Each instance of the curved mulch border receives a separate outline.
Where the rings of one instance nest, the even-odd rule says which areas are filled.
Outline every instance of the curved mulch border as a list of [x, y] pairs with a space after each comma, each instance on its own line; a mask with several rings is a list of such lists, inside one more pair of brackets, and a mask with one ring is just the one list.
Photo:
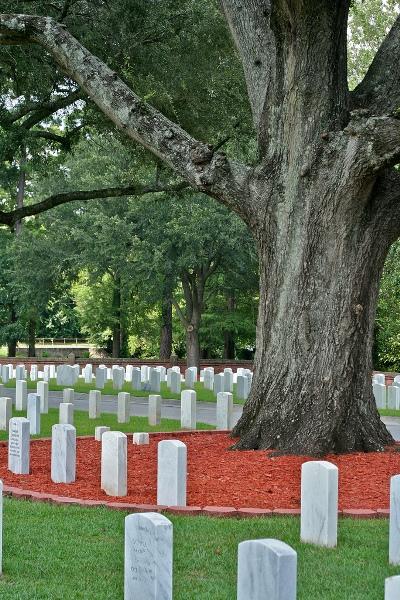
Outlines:
[[[273, 509], [265, 509], [248, 507], [244, 508], [238, 508], [222, 506], [196, 506], [174, 507], [146, 504], [141, 504], [96, 500], [86, 500], [77, 498], [61, 496], [53, 494], [43, 493], [3, 484], [3, 495], [21, 499], [52, 503], [60, 505], [75, 505], [85, 507], [105, 507], [110, 509], [134, 512], [154, 512], [195, 516], [202, 515], [223, 518], [237, 518], [287, 516], [295, 517], [300, 515], [300, 509], [287, 509], [283, 508]], [[389, 509], [353, 509], [338, 510], [339, 517], [358, 519], [388, 518], [390, 513]], [[230, 433], [230, 430], [195, 430], [191, 431], [185, 430], [185, 435], [204, 433], [217, 435]], [[182, 431], [174, 432], [150, 432], [149, 436], [167, 433], [173, 435], [180, 435]], [[7, 446], [8, 441], [0, 441], [0, 446]], [[91, 438], [94, 436], [78, 436], [77, 439]], [[37, 440], [49, 440], [52, 438], [37, 438]]]

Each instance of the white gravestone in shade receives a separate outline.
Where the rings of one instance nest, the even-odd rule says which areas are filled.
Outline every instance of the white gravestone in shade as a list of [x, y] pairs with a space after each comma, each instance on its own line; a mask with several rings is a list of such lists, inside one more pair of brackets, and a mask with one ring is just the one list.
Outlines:
[[374, 382], [385, 385], [385, 374], [381, 373], [375, 373], [372, 378], [373, 382]]
[[159, 393], [160, 392], [161, 380], [160, 374], [158, 370], [154, 368], [151, 368], [150, 371], [149, 377], [150, 391]]
[[173, 536], [173, 525], [164, 515], [149, 512], [128, 515], [125, 519], [124, 587], [124, 600], [172, 600]]
[[7, 365], [2, 365], [1, 370], [2, 382], [4, 383], [8, 383], [9, 379], [9, 370]]
[[375, 399], [376, 403], [376, 407], [379, 409], [385, 409], [386, 407], [386, 385], [379, 383], [373, 383], [373, 392]]
[[107, 495], [114, 496], [127, 496], [127, 436], [121, 432], [113, 431], [103, 433], [101, 443], [102, 443], [101, 454], [101, 488]]
[[26, 410], [27, 406], [27, 384], [26, 380], [16, 380], [16, 410], [21, 411]]
[[100, 417], [101, 413], [101, 391], [97, 390], [90, 390], [89, 395], [89, 419], [95, 419]]
[[217, 423], [216, 428], [219, 430], [226, 430], [231, 428], [233, 415], [233, 395], [228, 392], [220, 392], [217, 396], [217, 402], [216, 411]]
[[157, 369], [159, 371], [160, 375], [160, 380], [161, 382], [165, 382], [166, 380], [166, 368], [163, 366], [158, 366]]
[[142, 389], [141, 378], [141, 372], [140, 368], [136, 367], [135, 366], [132, 370], [132, 386], [131, 386], [133, 390], [140, 390]]
[[102, 437], [102, 436], [105, 432], [110, 431], [110, 427], [106, 426], [98, 426], [96, 427], [95, 428], [95, 440], [97, 441], [101, 441]]
[[394, 410], [398, 410], [400, 406], [400, 389], [397, 385], [393, 385], [391, 386], [387, 386], [387, 408], [390, 409]]
[[72, 425], [66, 424], [54, 424], [52, 428], [51, 459], [51, 478], [54, 483], [70, 483], [75, 481], [76, 475], [76, 429]]
[[49, 375], [50, 379], [52, 379], [56, 378], [56, 368], [54, 364], [50, 364], [52, 365], [49, 365]]
[[8, 397], [0, 397], [0, 430], [5, 431], [9, 431], [9, 422], [12, 417], [12, 399]]
[[87, 364], [84, 369], [84, 379], [85, 383], [90, 384], [92, 384], [93, 374], [93, 369], [92, 364]]
[[400, 600], [400, 576], [393, 576], [385, 579], [385, 600]]
[[301, 478], [301, 541], [325, 547], [336, 547], [337, 541], [338, 497], [338, 468], [332, 463], [325, 461], [308, 461], [302, 465]]
[[204, 370], [204, 375], [203, 384], [205, 389], [213, 390], [214, 386], [214, 373], [211, 371], [207, 369]]
[[59, 423], [62, 424], [68, 424], [73, 425], [74, 419], [74, 405], [71, 403], [60, 403], [59, 408]]
[[25, 366], [23, 365], [17, 365], [16, 368], [15, 373], [16, 371], [16, 380], [24, 380], [25, 378]]
[[169, 506], [186, 506], [186, 491], [187, 469], [187, 449], [185, 444], [178, 440], [164, 440], [158, 443], [157, 487], [157, 504]]
[[35, 393], [29, 393], [27, 401], [27, 418], [30, 423], [30, 435], [39, 435], [40, 433], [41, 418], [40, 413], [40, 396]]
[[29, 474], [30, 454], [30, 425], [29, 420], [23, 417], [14, 417], [10, 419], [9, 426], [8, 457], [8, 469], [15, 474]]
[[149, 425], [154, 426], [161, 424], [161, 395], [150, 395], [148, 398], [148, 419]]
[[247, 399], [248, 395], [248, 379], [246, 375], [238, 375], [237, 378], [237, 389], [236, 393], [238, 398], [243, 400]]
[[144, 432], [135, 432], [137, 433], [133, 433], [133, 444], [138, 445], [148, 445], [149, 443], [149, 434]]
[[400, 475], [391, 477], [390, 484], [390, 510], [389, 533], [389, 563], [393, 565], [400, 565]]
[[127, 392], [118, 392], [118, 413], [117, 417], [118, 423], [125, 423], [129, 422], [130, 416], [130, 394]]
[[214, 393], [217, 397], [219, 393], [224, 392], [224, 373], [220, 373], [214, 376]]
[[188, 429], [196, 429], [196, 392], [193, 390], [184, 390], [181, 394], [181, 427]]
[[95, 382], [96, 388], [102, 389], [104, 388], [107, 374], [107, 369], [103, 367], [97, 367], [95, 371]]
[[43, 380], [48, 383], [51, 378], [51, 373], [50, 366], [48, 365], [44, 365], [43, 372]]
[[146, 365], [142, 365], [140, 369], [141, 369], [141, 381], [144, 383], [148, 382], [149, 378], [149, 375], [150, 367]]
[[238, 549], [237, 596], [237, 600], [296, 600], [297, 580], [297, 553], [289, 546], [283, 542], [275, 539], [260, 539], [240, 542]]
[[223, 391], [232, 393], [233, 391], [233, 373], [231, 369], [225, 369], [224, 372], [224, 389]]
[[64, 388], [63, 391], [63, 402], [65, 403], [69, 403], [74, 404], [74, 389], [70, 388]]
[[186, 388], [190, 389], [194, 389], [194, 385], [197, 380], [197, 367], [189, 367], [185, 372], [185, 384]]
[[121, 390], [124, 384], [125, 375], [125, 371], [123, 367], [115, 366], [112, 370], [113, 389], [120, 390]]
[[32, 381], [36, 381], [38, 378], [38, 366], [36, 365], [31, 365], [30, 372], [30, 380]]
[[40, 397], [40, 410], [42, 414], [48, 414], [48, 410], [49, 386], [48, 382], [43, 381], [39, 381], [37, 384], [37, 393]]
[[170, 388], [171, 392], [179, 394], [181, 391], [181, 374], [173, 370], [172, 369], [170, 376], [171, 383]]
[[73, 366], [65, 364], [57, 366], [57, 385], [68, 386], [75, 385], [78, 379], [77, 369]]

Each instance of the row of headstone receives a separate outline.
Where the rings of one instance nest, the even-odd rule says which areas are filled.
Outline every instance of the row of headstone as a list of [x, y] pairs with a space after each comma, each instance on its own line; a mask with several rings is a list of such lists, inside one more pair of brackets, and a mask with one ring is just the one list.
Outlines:
[[[125, 519], [124, 600], [172, 600], [173, 588], [173, 525], [169, 519], [158, 513], [138, 513], [129, 515]], [[281, 541], [273, 539], [261, 539], [241, 542], [238, 547], [237, 592], [237, 600], [295, 600], [297, 585], [297, 553], [289, 546]]]
[[[186, 506], [187, 456], [186, 444], [177, 440], [162, 440], [158, 445], [157, 490], [157, 504], [169, 506]], [[101, 489], [109, 496], [127, 496], [127, 476], [128, 472], [127, 455], [127, 435], [117, 431], [104, 430], [96, 432], [101, 441]], [[149, 444], [148, 434], [139, 433], [133, 435], [133, 443], [138, 444]]]
[[400, 376], [398, 375], [394, 377], [393, 385], [385, 386], [385, 375], [381, 373], [373, 374], [372, 381], [373, 392], [377, 408], [380, 409], [400, 410]]
[[[173, 594], [173, 523], [161, 513], [132, 513], [125, 518], [124, 585], [124, 600], [172, 600]], [[297, 600], [297, 552], [290, 546], [278, 539], [268, 539], [245, 540], [238, 545], [237, 580], [237, 600]], [[385, 600], [398, 600], [400, 596], [400, 575], [385, 579]]]

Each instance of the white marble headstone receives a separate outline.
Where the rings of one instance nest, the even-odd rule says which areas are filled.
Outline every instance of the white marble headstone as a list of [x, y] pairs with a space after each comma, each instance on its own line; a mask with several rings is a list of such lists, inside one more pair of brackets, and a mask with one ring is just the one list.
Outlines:
[[148, 419], [149, 425], [154, 426], [161, 424], [161, 395], [149, 395], [148, 400]]
[[16, 381], [16, 410], [21, 411], [26, 410], [27, 406], [27, 384], [26, 380], [21, 379]]
[[71, 403], [60, 403], [59, 406], [59, 423], [62, 424], [68, 424], [73, 425], [74, 419], [74, 405]]
[[327, 461], [309, 461], [302, 464], [301, 479], [301, 541], [327, 547], [335, 547], [337, 543], [338, 499], [338, 468], [333, 464]]
[[125, 423], [129, 422], [130, 418], [130, 394], [127, 392], [118, 392], [118, 412], [117, 417], [118, 423]]
[[232, 425], [233, 411], [233, 397], [232, 393], [228, 392], [221, 392], [217, 394], [217, 402], [216, 411], [217, 423], [216, 428], [219, 430], [224, 430], [231, 429]]
[[173, 525], [164, 515], [149, 512], [128, 515], [125, 519], [125, 554], [124, 577], [124, 600], [172, 600]]
[[187, 457], [187, 449], [185, 444], [178, 440], [164, 440], [158, 443], [157, 487], [157, 504], [169, 506], [186, 506]]
[[14, 417], [10, 419], [9, 426], [8, 457], [8, 469], [15, 474], [29, 474], [30, 466], [30, 425], [29, 420], [23, 417]]
[[75, 481], [76, 473], [76, 429], [72, 425], [66, 424], [54, 424], [52, 428], [51, 461], [51, 478], [54, 483], [70, 483]]
[[149, 443], [149, 434], [145, 432], [137, 432], [133, 433], [133, 444], [138, 445], [148, 445]]
[[196, 429], [196, 392], [193, 390], [184, 390], [181, 394], [181, 427], [187, 429]]
[[237, 596], [237, 600], [296, 600], [297, 578], [297, 553], [289, 546], [283, 542], [275, 539], [260, 539], [241, 542], [238, 547]]
[[74, 404], [74, 397], [75, 399], [74, 389], [72, 388], [64, 388], [63, 391], [63, 402], [65, 403], [69, 403]]
[[5, 431], [9, 431], [9, 422], [12, 417], [12, 399], [8, 397], [0, 397], [0, 430]]
[[96, 426], [95, 429], [95, 440], [97, 441], [101, 441], [102, 437], [102, 436], [106, 431], [110, 431], [110, 427], [106, 426]]
[[400, 600], [400, 577], [398, 574], [397, 576], [393, 576], [385, 579], [385, 600]]
[[400, 475], [391, 477], [390, 484], [390, 510], [389, 533], [389, 563], [393, 565], [400, 565]]
[[35, 393], [29, 393], [27, 401], [27, 417], [30, 423], [30, 435], [39, 435], [40, 433], [41, 418], [40, 411], [40, 396]]
[[101, 391], [97, 390], [90, 390], [88, 402], [89, 402], [89, 419], [95, 419], [100, 417], [101, 413]]
[[42, 381], [38, 381], [37, 386], [37, 393], [40, 397], [40, 412], [43, 414], [47, 414], [48, 412], [49, 385], [48, 382]]
[[102, 443], [101, 454], [101, 488], [107, 495], [114, 496], [127, 496], [127, 437], [124, 433], [115, 431], [103, 432], [101, 443]]

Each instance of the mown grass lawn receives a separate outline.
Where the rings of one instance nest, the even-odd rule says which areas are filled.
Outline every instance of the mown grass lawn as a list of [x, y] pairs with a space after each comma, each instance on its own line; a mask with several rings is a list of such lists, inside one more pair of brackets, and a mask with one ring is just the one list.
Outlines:
[[[117, 395], [119, 391], [129, 392], [132, 396], [139, 397], [147, 397], [155, 392], [140, 390], [133, 390], [130, 383], [125, 383], [122, 390], [115, 390], [112, 385], [112, 382], [108, 381], [105, 386], [101, 391], [103, 395]], [[89, 390], [96, 389], [95, 382], [91, 384], [87, 384], [80, 380], [75, 386], [61, 386], [56, 384], [56, 378], [49, 381], [49, 391], [61, 391], [66, 387], [71, 387], [78, 393], [89, 393]], [[194, 388], [196, 392], [198, 401], [211, 402], [216, 402], [216, 398], [213, 391], [204, 388], [202, 382], [196, 382]], [[180, 399], [180, 394], [173, 393], [167, 388], [167, 384], [162, 382], [160, 394], [164, 399]], [[237, 398], [236, 391], [236, 384], [234, 384], [233, 395], [234, 402], [243, 405], [244, 401]], [[29, 390], [36, 390], [37, 383], [27, 379], [27, 386]], [[15, 388], [15, 380], [11, 380], [6, 384], [4, 384], [6, 388]], [[183, 384], [181, 390], [187, 389]]]
[[[236, 598], [237, 545], [242, 540], [272, 537], [289, 543], [298, 553], [298, 600], [383, 600], [384, 578], [399, 573], [400, 569], [389, 567], [387, 558], [388, 524], [386, 520], [339, 520], [339, 544], [336, 550], [321, 549], [299, 543], [299, 518], [221, 519], [202, 517], [178, 517], [167, 515], [174, 524], [174, 600], [232, 600]], [[87, 509], [71, 506], [65, 507], [6, 498], [4, 502], [4, 540], [3, 563], [4, 576], [0, 580], [0, 597], [4, 600], [115, 600], [123, 598], [123, 552], [124, 516], [128, 513], [102, 508]]]
[[[176, 431], [181, 429], [180, 421], [171, 419], [163, 419], [160, 426], [149, 426], [147, 417], [139, 417], [133, 416], [128, 423], [118, 423], [116, 414], [103, 413], [99, 419], [89, 419], [87, 411], [82, 411], [76, 410], [74, 413], [74, 425], [77, 431], [77, 435], [94, 435], [95, 426], [102, 425], [108, 426], [113, 430], [128, 432]], [[58, 416], [59, 412], [57, 408], [50, 408], [48, 414], [41, 414], [41, 433], [37, 436], [31, 436], [32, 438], [51, 437], [51, 429], [53, 425], [59, 422]], [[214, 429], [213, 426], [202, 423], [197, 423], [197, 429]], [[13, 406], [13, 416], [20, 416], [26, 417], [26, 411], [16, 411]], [[4, 431], [0, 431], [0, 440], [8, 439], [8, 433]]]

